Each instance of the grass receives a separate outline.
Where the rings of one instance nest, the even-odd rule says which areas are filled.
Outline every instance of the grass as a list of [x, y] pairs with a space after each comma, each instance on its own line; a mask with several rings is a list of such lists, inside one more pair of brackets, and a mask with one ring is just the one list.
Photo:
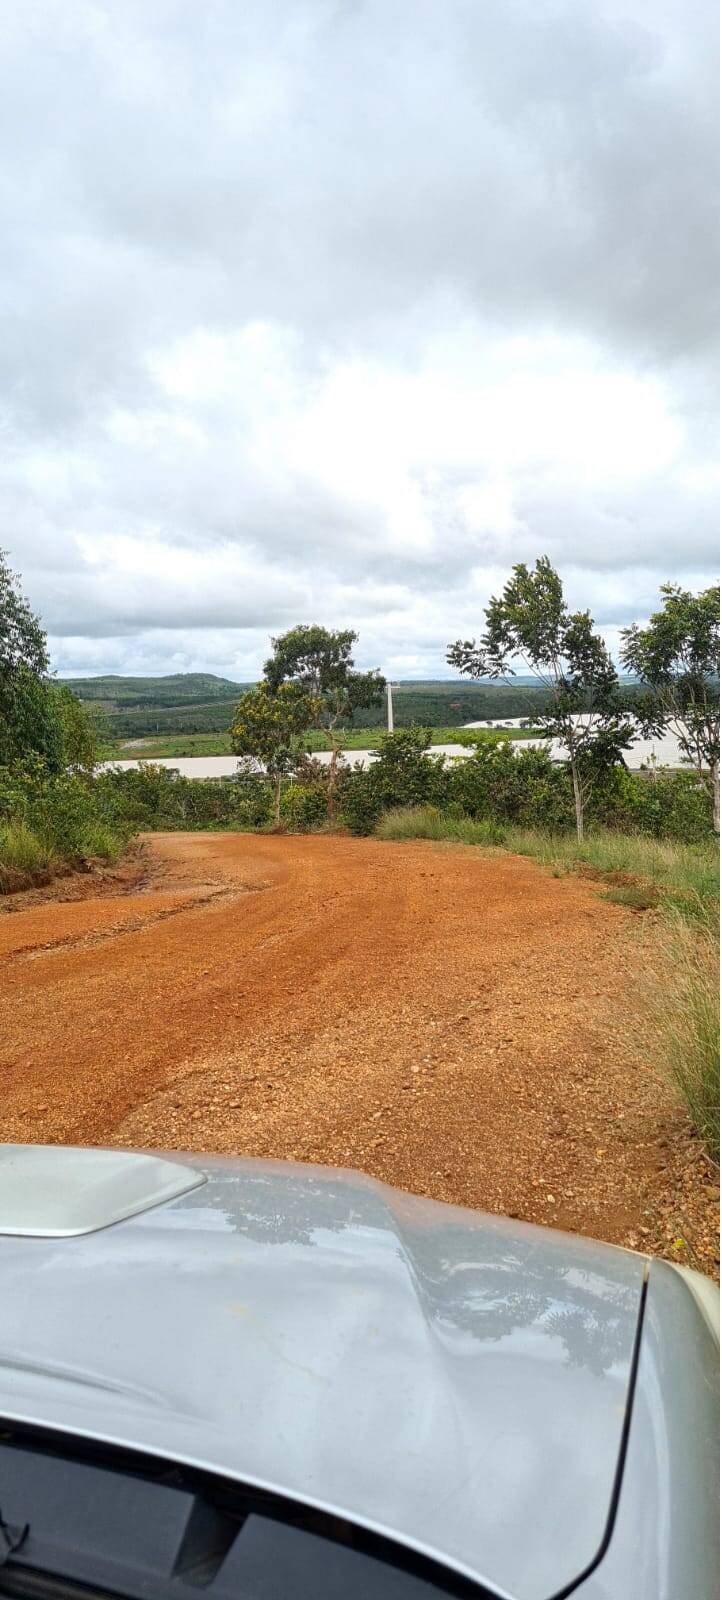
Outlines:
[[77, 845], [72, 849], [64, 848], [32, 829], [23, 821], [0, 823], [0, 894], [10, 893], [44, 883], [59, 871], [85, 861], [115, 862], [120, 856], [125, 846], [125, 837], [102, 822], [89, 822]]
[[705, 921], [708, 907], [719, 902], [719, 853], [716, 843], [688, 845], [674, 841], [658, 841], [648, 836], [602, 830], [579, 842], [573, 834], [550, 834], [531, 829], [449, 816], [431, 805], [390, 810], [380, 821], [376, 830], [378, 838], [402, 840], [425, 838], [481, 844], [500, 844], [512, 852], [532, 857], [557, 874], [574, 872], [606, 879], [608, 897], [639, 910], [657, 906], [678, 911], [694, 921]]
[[117, 861], [124, 850], [125, 839], [104, 823], [94, 822], [87, 827], [83, 834], [81, 844], [81, 851], [83, 858], [101, 860], [107, 862]]
[[[208, 732], [154, 737], [115, 742], [102, 750], [103, 759], [151, 759], [225, 755], [232, 754], [230, 739], [227, 733]], [[431, 729], [433, 744], [451, 743], [464, 744], [470, 747], [497, 739], [524, 739], [544, 737], [538, 729], [488, 729], [472, 730], [455, 727], [438, 726]], [[384, 727], [343, 729], [341, 736], [342, 748], [347, 750], [378, 749], [385, 734]], [[328, 748], [327, 742], [319, 732], [313, 731], [306, 736], [305, 745], [309, 753], [317, 753]]]
[[611, 902], [625, 906], [635, 911], [642, 912], [656, 908], [659, 903], [659, 897], [653, 886], [631, 885], [620, 885], [604, 891], [603, 898]]
[[57, 864], [56, 854], [52, 847], [35, 833], [22, 821], [0, 824], [0, 891], [5, 892], [31, 883], [47, 876]]
[[685, 1100], [692, 1119], [714, 1160], [720, 1162], [720, 1046], [718, 921], [711, 917], [706, 925], [692, 927], [682, 915], [673, 912], [666, 920], [659, 939], [661, 971], [655, 975], [649, 998], [649, 1008], [663, 1066]]
[[377, 837], [387, 840], [403, 841], [426, 839], [486, 846], [504, 843], [504, 829], [487, 820], [477, 821], [467, 817], [453, 818], [443, 813], [437, 807], [426, 805], [422, 806], [397, 808], [386, 813], [379, 822], [375, 831]]
[[681, 1093], [694, 1124], [710, 1155], [719, 1163], [720, 1146], [719, 901], [719, 850], [716, 842], [697, 846], [602, 830], [579, 842], [574, 835], [557, 835], [445, 815], [432, 805], [391, 810], [377, 825], [376, 837], [392, 840], [430, 839], [487, 845], [502, 844], [507, 850], [533, 858], [557, 876], [577, 872], [606, 881], [603, 897], [638, 912], [658, 910], [654, 931], [656, 957], [649, 972], [643, 1002], [663, 1070]]
[[590, 873], [601, 878], [624, 875], [628, 881], [610, 885], [610, 890], [617, 898], [625, 888], [628, 896], [619, 900], [643, 910], [642, 899], [646, 894], [649, 904], [676, 910], [695, 921], [704, 920], [704, 908], [719, 901], [719, 853], [716, 843], [688, 845], [675, 841], [660, 841], [641, 834], [625, 834], [603, 829], [579, 842], [574, 835], [549, 835], [532, 829], [506, 828], [505, 846], [516, 853], [530, 856], [556, 871]]

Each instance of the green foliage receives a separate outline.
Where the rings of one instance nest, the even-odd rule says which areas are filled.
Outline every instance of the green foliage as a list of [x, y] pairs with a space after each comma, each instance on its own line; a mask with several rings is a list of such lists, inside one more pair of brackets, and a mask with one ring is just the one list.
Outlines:
[[327, 811], [327, 790], [324, 784], [290, 782], [284, 786], [281, 797], [280, 816], [291, 831], [306, 831], [320, 828], [326, 819]]
[[45, 633], [40, 621], [19, 589], [17, 576], [11, 571], [4, 552], [0, 551], [0, 686], [20, 669], [25, 669], [39, 677], [46, 675], [49, 666]]
[[380, 702], [386, 682], [377, 670], [362, 673], [356, 670], [351, 652], [358, 636], [353, 630], [328, 630], [318, 625], [299, 625], [273, 641], [273, 653], [263, 668], [269, 689], [277, 693], [283, 684], [293, 684], [314, 702], [313, 724], [326, 733], [331, 756], [327, 795], [328, 817], [333, 820], [336, 807], [337, 765], [340, 748], [339, 725], [345, 720], [352, 720], [355, 713]]
[[352, 718], [355, 712], [380, 702], [386, 682], [377, 670], [362, 673], [356, 670], [351, 651], [359, 635], [352, 630], [328, 630], [318, 625], [299, 625], [272, 641], [273, 651], [264, 668], [265, 679], [271, 689], [277, 690], [283, 682], [296, 682], [317, 704], [315, 724], [332, 731], [343, 718]]
[[298, 681], [282, 681], [272, 688], [263, 684], [243, 695], [239, 701], [230, 733], [233, 751], [251, 763], [261, 761], [274, 791], [274, 814], [277, 824], [280, 818], [281, 779], [291, 771], [300, 752], [300, 738], [320, 713], [321, 705], [320, 699], [311, 695]]
[[77, 772], [92, 772], [98, 759], [99, 720], [80, 701], [64, 683], [51, 682], [47, 686], [51, 714], [58, 731], [58, 749], [57, 770], [68, 768]]
[[595, 823], [611, 829], [644, 833], [660, 839], [666, 838], [683, 840], [690, 843], [701, 842], [711, 838], [714, 832], [713, 813], [708, 789], [695, 772], [667, 771], [632, 773], [619, 765], [602, 776], [592, 796], [590, 814]]
[[450, 798], [449, 775], [442, 758], [428, 755], [429, 730], [415, 729], [402, 729], [383, 737], [379, 755], [367, 770], [358, 765], [343, 774], [340, 791], [340, 819], [355, 834], [367, 834], [372, 832], [382, 814], [393, 807], [411, 805], [445, 805]]
[[469, 817], [491, 819], [498, 822], [526, 824], [554, 829], [569, 828], [574, 822], [574, 803], [569, 771], [564, 765], [552, 762], [546, 748], [523, 748], [517, 751], [507, 743], [498, 742], [479, 746], [472, 756], [455, 763], [450, 775], [450, 797]]
[[378, 838], [399, 841], [422, 839], [487, 846], [504, 844], [504, 829], [489, 820], [477, 820], [464, 816], [459, 817], [443, 812], [435, 805], [399, 807], [386, 812], [376, 826], [375, 833]]
[[[381, 755], [367, 771], [357, 766], [344, 774], [341, 785], [341, 820], [355, 833], [372, 833], [383, 814], [392, 808], [430, 804], [468, 818], [537, 829], [562, 836], [574, 828], [574, 799], [569, 767], [564, 763], [552, 761], [546, 748], [512, 746], [501, 741], [481, 743], [472, 755], [447, 763], [428, 755], [428, 730], [401, 730], [383, 739]], [[712, 812], [708, 793], [693, 773], [632, 774], [620, 766], [601, 773], [587, 800], [590, 824], [632, 833], [702, 843], [713, 838]]]
[[48, 771], [59, 773], [68, 767], [91, 768], [95, 757], [95, 738], [88, 714], [68, 688], [49, 680], [46, 638], [39, 618], [33, 613], [3, 555], [0, 550], [0, 767], [23, 766], [38, 759]]
[[569, 613], [560, 578], [547, 557], [541, 557], [532, 571], [523, 563], [517, 564], [500, 597], [492, 598], [486, 612], [486, 631], [479, 642], [459, 640], [449, 648], [448, 661], [474, 677], [514, 675], [513, 662], [520, 659], [532, 670], [549, 696], [545, 706], [535, 717], [541, 727], [562, 744], [568, 757], [574, 793], [577, 830], [582, 837], [585, 804], [598, 777], [616, 763], [632, 742], [634, 726], [619, 690], [616, 670], [601, 638], [595, 634], [589, 612]]
[[686, 759], [703, 775], [708, 768], [716, 806], [716, 825], [719, 832], [720, 703], [719, 690], [720, 658], [719, 620], [720, 586], [712, 587], [696, 595], [673, 584], [662, 585], [663, 608], [652, 615], [646, 628], [634, 626], [622, 631], [622, 660], [639, 677], [647, 691], [638, 704], [639, 721], [646, 732], [658, 735], [668, 726], [676, 733]]
[[0, 893], [5, 893], [48, 876], [56, 864], [56, 857], [52, 847], [46, 840], [39, 838], [23, 820], [7, 820], [0, 823]]
[[118, 818], [133, 832], [144, 831], [224, 829], [243, 830], [264, 826], [271, 817], [271, 798], [267, 781], [258, 774], [242, 775], [240, 779], [198, 781], [184, 778], [172, 769], [143, 764], [133, 769], [112, 769], [100, 775], [95, 781], [110, 815]]
[[117, 858], [133, 830], [132, 825], [114, 802], [102, 780], [80, 771], [53, 772], [37, 757], [29, 756], [25, 770], [0, 768], [0, 889], [18, 888], [64, 865], [72, 865], [98, 858], [112, 860]]

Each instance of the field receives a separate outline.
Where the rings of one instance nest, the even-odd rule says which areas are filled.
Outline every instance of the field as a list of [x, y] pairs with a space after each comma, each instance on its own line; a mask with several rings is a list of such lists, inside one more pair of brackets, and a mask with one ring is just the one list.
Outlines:
[[415, 841], [222, 834], [163, 834], [145, 837], [140, 854], [98, 876], [73, 877], [53, 890], [14, 896], [0, 915], [5, 1138], [216, 1150], [353, 1166], [416, 1192], [607, 1238], [715, 1270], [715, 1175], [678, 1099], [658, 1070], [640, 996], [651, 952], [644, 919], [602, 897], [598, 884], [571, 874], [558, 877], [524, 856]]
[[[199, 733], [114, 741], [103, 748], [105, 759], [134, 757], [150, 760], [162, 758], [225, 755], [232, 754], [230, 737], [223, 733]], [[472, 744], [495, 738], [522, 739], [540, 737], [540, 729], [527, 729], [464, 730], [456, 726], [438, 726], [431, 729], [432, 744], [459, 743]], [[386, 730], [384, 726], [354, 728], [340, 731], [340, 743], [344, 750], [379, 749]], [[313, 731], [303, 741], [306, 749], [312, 753], [329, 749], [328, 742], [321, 733]]]
[[[226, 734], [240, 694], [251, 685], [208, 674], [180, 674], [160, 678], [106, 677], [65, 680], [79, 698], [92, 706], [109, 738], [115, 741], [148, 736], [165, 737], [173, 735]], [[450, 680], [434, 682], [408, 681], [393, 687], [396, 726], [418, 725], [456, 728], [468, 721], [526, 716], [543, 704], [544, 693], [521, 678], [513, 686]], [[359, 712], [355, 725], [383, 729], [387, 723], [385, 698], [377, 707]]]

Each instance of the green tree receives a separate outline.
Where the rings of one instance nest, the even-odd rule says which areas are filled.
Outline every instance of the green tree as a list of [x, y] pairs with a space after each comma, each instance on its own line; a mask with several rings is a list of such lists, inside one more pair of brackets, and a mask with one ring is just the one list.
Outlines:
[[263, 765], [274, 789], [274, 812], [276, 824], [280, 822], [281, 783], [283, 777], [293, 770], [300, 746], [300, 738], [316, 719], [318, 708], [315, 698], [297, 682], [279, 682], [277, 689], [264, 684], [241, 695], [230, 731], [232, 750], [246, 759], [257, 758]]
[[64, 769], [79, 773], [92, 774], [98, 759], [99, 725], [91, 707], [84, 705], [65, 683], [51, 682], [46, 685], [51, 715], [57, 724], [61, 753], [61, 763]]
[[44, 679], [49, 667], [45, 634], [40, 621], [21, 592], [17, 575], [12, 572], [4, 552], [0, 551], [0, 764], [11, 765], [28, 748], [44, 754], [53, 748], [55, 732], [46, 702]]
[[459, 640], [449, 648], [447, 660], [471, 677], [509, 678], [515, 675], [512, 663], [518, 661], [536, 677], [549, 696], [542, 711], [535, 711], [534, 722], [559, 741], [565, 750], [571, 772], [578, 838], [583, 838], [585, 808], [596, 779], [618, 761], [631, 742], [635, 728], [620, 696], [616, 669], [602, 640], [594, 631], [590, 612], [568, 612], [561, 580], [547, 557], [540, 557], [531, 571], [526, 564], [516, 564], [500, 598], [492, 598], [486, 610], [486, 630], [479, 642]]
[[711, 587], [696, 595], [669, 582], [661, 587], [662, 609], [651, 616], [646, 627], [635, 625], [623, 630], [621, 657], [624, 665], [640, 679], [646, 691], [638, 703], [639, 722], [646, 733], [659, 735], [668, 727], [675, 732], [686, 760], [696, 768], [701, 780], [712, 789], [715, 831], [720, 831], [720, 700], [719, 689], [720, 661], [720, 587]]
[[283, 683], [294, 683], [315, 701], [314, 726], [324, 733], [331, 754], [328, 789], [328, 812], [330, 820], [335, 818], [339, 754], [341, 749], [340, 730], [344, 723], [352, 721], [356, 710], [369, 708], [381, 700], [385, 687], [385, 680], [378, 670], [359, 672], [355, 668], [351, 651], [359, 636], [352, 630], [328, 630], [318, 625], [299, 625], [272, 641], [273, 653], [264, 667], [265, 679], [270, 689], [276, 692]]

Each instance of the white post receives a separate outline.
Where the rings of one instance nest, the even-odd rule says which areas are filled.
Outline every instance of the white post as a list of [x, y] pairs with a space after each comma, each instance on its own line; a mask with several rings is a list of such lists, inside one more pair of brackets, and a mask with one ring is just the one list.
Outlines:
[[394, 729], [392, 686], [390, 682], [387, 682], [387, 729], [388, 733], [393, 733]]

